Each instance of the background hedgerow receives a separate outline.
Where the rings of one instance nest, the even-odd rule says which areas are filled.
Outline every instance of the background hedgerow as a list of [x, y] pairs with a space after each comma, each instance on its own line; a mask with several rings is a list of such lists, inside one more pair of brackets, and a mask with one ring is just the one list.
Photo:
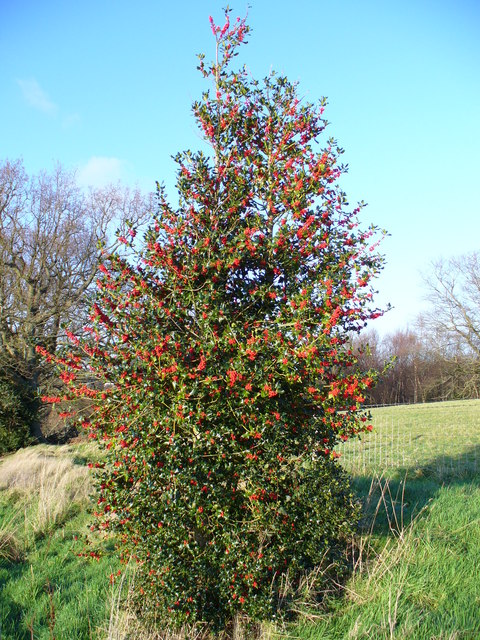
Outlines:
[[27, 445], [32, 442], [32, 426], [37, 402], [20, 377], [13, 374], [6, 368], [0, 371], [0, 455]]
[[170, 207], [163, 188], [158, 186], [158, 210], [142, 241], [135, 242], [135, 228], [119, 241], [130, 246], [137, 259], [127, 260], [116, 252], [104, 253], [89, 325], [82, 336], [70, 334], [72, 350], [60, 356], [44, 355], [58, 363], [67, 392], [45, 400], [54, 403], [71, 398], [90, 398], [94, 410], [80, 421], [105, 450], [105, 460], [98, 463], [98, 529], [114, 534], [121, 558], [138, 560], [138, 603], [144, 612], [176, 624], [203, 622], [222, 630], [239, 612], [255, 620], [276, 617], [288, 606], [281, 588], [286, 574], [292, 587], [321, 563], [340, 562], [358, 512], [345, 475], [336, 461], [335, 445], [370, 428], [362, 408], [366, 390], [374, 384], [375, 372], [359, 372], [348, 338], [381, 313], [373, 307], [371, 281], [384, 262], [375, 250], [376, 227], [360, 230], [357, 219], [361, 206], [351, 211], [337, 181], [345, 169], [339, 162], [341, 150], [333, 138], [320, 148], [318, 139], [325, 129], [324, 100], [317, 106], [301, 100], [296, 85], [273, 73], [259, 83], [243, 69], [233, 69], [232, 61], [249, 30], [241, 18], [232, 24], [227, 9], [224, 27], [210, 23], [216, 42], [216, 61], [207, 64], [201, 55], [198, 69], [213, 85], [192, 108], [210, 151], [177, 154], [179, 207]]

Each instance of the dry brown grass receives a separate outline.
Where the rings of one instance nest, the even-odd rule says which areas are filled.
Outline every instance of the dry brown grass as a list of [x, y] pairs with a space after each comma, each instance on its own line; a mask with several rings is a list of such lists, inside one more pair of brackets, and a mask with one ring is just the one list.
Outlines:
[[133, 609], [131, 599], [131, 595], [135, 589], [135, 569], [129, 566], [118, 583], [112, 587], [109, 604], [109, 617], [108, 628], [104, 629], [101, 637], [107, 640], [131, 640], [135, 639], [148, 640], [216, 640], [272, 640], [281, 636], [278, 630], [273, 624], [266, 623], [256, 626], [255, 630], [249, 629], [245, 619], [241, 616], [237, 616], [230, 627], [219, 636], [212, 635], [207, 626], [199, 624], [186, 626], [180, 629], [164, 626], [153, 623], [152, 626], [138, 618]]
[[28, 502], [29, 508], [25, 512], [25, 517], [29, 522], [24, 524], [35, 536], [44, 534], [63, 521], [72, 506], [85, 504], [91, 488], [87, 467], [74, 464], [69, 447], [40, 445], [19, 451], [3, 459], [0, 464], [0, 489], [18, 497], [19, 505]]
[[17, 510], [8, 517], [0, 520], [0, 559], [6, 560], [8, 562], [18, 562], [23, 560], [24, 556], [24, 546], [18, 532], [19, 514]]

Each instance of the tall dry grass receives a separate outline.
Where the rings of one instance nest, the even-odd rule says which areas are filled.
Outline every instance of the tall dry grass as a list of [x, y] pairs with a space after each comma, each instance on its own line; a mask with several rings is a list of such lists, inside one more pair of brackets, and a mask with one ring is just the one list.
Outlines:
[[[68, 447], [58, 447], [41, 445], [18, 451], [0, 461], [0, 490], [16, 498], [19, 513], [23, 510], [25, 521], [23, 526], [36, 536], [43, 535], [61, 523], [74, 506], [84, 506], [91, 490], [91, 484], [86, 467], [74, 463]], [[17, 518], [13, 517], [8, 528], [12, 531], [12, 526]]]
[[18, 562], [24, 559], [24, 546], [19, 535], [19, 511], [17, 510], [0, 520], [0, 559], [5, 560], [8, 562]]
[[267, 622], [253, 626], [247, 624], [247, 618], [237, 615], [230, 626], [219, 635], [213, 635], [207, 625], [198, 624], [190, 625], [177, 629], [164, 624], [158, 625], [154, 621], [150, 624], [144, 620], [138, 617], [132, 605], [131, 595], [135, 589], [135, 565], [128, 565], [121, 578], [112, 588], [108, 604], [109, 617], [108, 624], [102, 630], [101, 636], [102, 640], [131, 640], [135, 639], [148, 640], [271, 640], [280, 638], [282, 634], [279, 627]]

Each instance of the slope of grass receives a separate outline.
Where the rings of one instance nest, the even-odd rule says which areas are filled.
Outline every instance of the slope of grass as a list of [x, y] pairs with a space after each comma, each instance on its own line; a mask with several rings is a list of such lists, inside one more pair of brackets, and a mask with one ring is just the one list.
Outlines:
[[112, 558], [97, 560], [77, 555], [88, 553], [84, 540], [87, 528], [86, 508], [90, 485], [85, 464], [75, 464], [75, 458], [81, 457], [74, 447], [52, 447], [38, 446], [20, 451], [4, 460], [0, 467], [0, 602], [1, 638], [12, 640], [99, 638], [98, 628], [108, 620], [110, 591], [109, 575], [118, 569], [118, 563]]
[[480, 561], [480, 483], [473, 481], [439, 488], [426, 509], [412, 523], [390, 535], [382, 534], [382, 524], [375, 532], [376, 538], [368, 541], [367, 552], [363, 549], [362, 568], [356, 570], [344, 589], [343, 596], [330, 599], [320, 610], [314, 611], [292, 630], [293, 635], [306, 640], [373, 639], [423, 640], [467, 638], [472, 640], [480, 638], [480, 588], [477, 571]]
[[[297, 623], [277, 630], [278, 635], [310, 640], [374, 639], [423, 640], [472, 640], [480, 637], [480, 582], [477, 578], [480, 556], [480, 401], [459, 402], [375, 409], [372, 420], [376, 431], [360, 444], [346, 443], [341, 460], [352, 474], [355, 491], [364, 504], [364, 517], [352, 558], [352, 574], [345, 584], [315, 607], [298, 603], [303, 613]], [[85, 462], [99, 454], [89, 445], [72, 445], [60, 447], [32, 447], [0, 461], [0, 616], [2, 640], [125, 640], [129, 639], [154, 640], [161, 635], [139, 629], [134, 616], [124, 604], [130, 583], [127, 578], [119, 598], [120, 583], [112, 587], [108, 578], [120, 568], [109, 547], [99, 561], [78, 555], [89, 551], [83, 540], [89, 519], [86, 513], [90, 483]], [[271, 625], [263, 629], [271, 636], [277, 633]]]

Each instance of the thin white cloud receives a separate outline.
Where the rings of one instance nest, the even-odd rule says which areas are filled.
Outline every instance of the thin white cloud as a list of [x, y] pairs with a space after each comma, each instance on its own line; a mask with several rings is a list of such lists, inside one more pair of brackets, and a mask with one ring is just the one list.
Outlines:
[[80, 167], [77, 174], [77, 181], [82, 186], [87, 186], [100, 187], [108, 184], [117, 182], [123, 178], [125, 173], [125, 163], [120, 159], [113, 157], [103, 157], [93, 156], [88, 160], [86, 164]]
[[35, 79], [28, 79], [26, 80], [18, 79], [17, 82], [27, 103], [34, 108], [46, 114], [54, 116], [58, 111], [58, 107], [50, 98]]

